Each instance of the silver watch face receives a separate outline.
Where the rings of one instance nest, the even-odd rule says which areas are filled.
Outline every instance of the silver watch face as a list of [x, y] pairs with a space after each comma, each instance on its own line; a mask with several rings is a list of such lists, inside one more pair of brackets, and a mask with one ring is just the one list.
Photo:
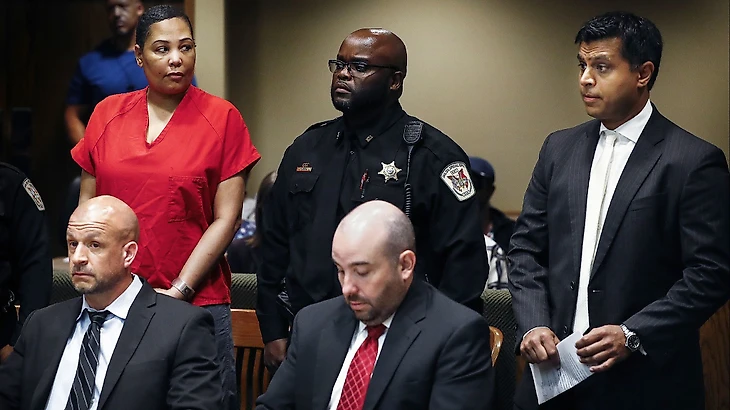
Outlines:
[[638, 336], [636, 334], [632, 334], [628, 336], [626, 343], [627, 347], [632, 351], [634, 351], [638, 349], [640, 345], [640, 341]]

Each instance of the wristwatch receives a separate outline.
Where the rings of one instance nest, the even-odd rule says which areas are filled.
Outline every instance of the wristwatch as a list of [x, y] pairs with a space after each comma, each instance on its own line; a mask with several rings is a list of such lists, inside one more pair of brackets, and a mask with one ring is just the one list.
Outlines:
[[172, 281], [171, 285], [179, 291], [183, 296], [187, 301], [195, 294], [195, 290], [188, 286], [183, 280], [178, 277]]
[[622, 323], [620, 326], [625, 336], [626, 341], [625, 345], [632, 353], [640, 349], [641, 345], [640, 339], [636, 333], [630, 330]]

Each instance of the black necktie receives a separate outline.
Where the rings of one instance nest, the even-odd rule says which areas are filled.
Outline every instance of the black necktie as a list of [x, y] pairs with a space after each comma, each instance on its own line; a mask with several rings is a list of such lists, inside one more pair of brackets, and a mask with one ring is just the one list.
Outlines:
[[96, 370], [98, 365], [98, 355], [100, 347], [100, 330], [109, 315], [108, 311], [93, 312], [87, 310], [91, 322], [84, 336], [80, 352], [77, 370], [67, 404], [66, 410], [87, 410], [90, 408], [94, 391]]

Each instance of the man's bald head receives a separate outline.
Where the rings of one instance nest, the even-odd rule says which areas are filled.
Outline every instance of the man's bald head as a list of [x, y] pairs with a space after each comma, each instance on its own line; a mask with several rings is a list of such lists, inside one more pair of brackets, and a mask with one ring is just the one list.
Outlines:
[[387, 64], [382, 65], [391, 65], [398, 68], [405, 76], [407, 69], [407, 51], [404, 42], [394, 33], [388, 30], [381, 28], [363, 28], [357, 30], [352, 33], [343, 41], [343, 45], [348, 41], [370, 46], [376, 58], [382, 58]]
[[96, 309], [104, 309], [125, 291], [132, 279], [131, 267], [138, 250], [139, 227], [137, 218], [132, 209], [119, 199], [109, 196], [98, 196], [80, 204], [70, 217], [66, 235], [67, 239], [71, 279], [76, 290], [84, 295], [89, 305]]
[[382, 251], [390, 261], [397, 262], [400, 254], [407, 250], [415, 251], [415, 233], [411, 222], [401, 210], [388, 202], [378, 200], [367, 202], [357, 207], [344, 218], [340, 223], [335, 234], [346, 235], [352, 237], [360, 237], [365, 242], [373, 242], [380, 243]]
[[412, 283], [416, 260], [415, 251], [415, 238], [413, 228], [409, 220], [402, 211], [389, 203], [381, 201], [370, 201], [356, 208], [341, 221], [334, 235], [332, 250], [333, 260], [338, 270], [338, 279], [342, 287], [343, 296], [357, 319], [369, 326], [379, 325], [394, 313], [405, 297]]
[[106, 195], [92, 198], [84, 202], [78, 206], [69, 219], [69, 226], [89, 224], [100, 224], [108, 227], [111, 231], [119, 240], [126, 241], [138, 241], [139, 237], [139, 225], [138, 220], [134, 212], [127, 204], [115, 197]]

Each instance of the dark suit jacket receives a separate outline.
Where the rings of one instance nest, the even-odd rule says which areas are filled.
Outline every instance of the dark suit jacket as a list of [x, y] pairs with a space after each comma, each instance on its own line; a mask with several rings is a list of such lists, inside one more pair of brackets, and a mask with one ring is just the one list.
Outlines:
[[[428, 284], [415, 279], [408, 293], [395, 315], [376, 363], [363, 409], [489, 409], [494, 396], [494, 373], [491, 367], [489, 329], [485, 319], [469, 309], [452, 301]], [[323, 410], [327, 408], [333, 387], [340, 371], [358, 322], [350, 308], [341, 296], [306, 307], [295, 318], [291, 343], [286, 359], [276, 373], [266, 393], [257, 400], [258, 409], [310, 409]]]
[[[213, 317], [205, 310], [157, 293], [145, 282], [130, 309], [109, 365], [99, 400], [98, 410], [161, 409], [217, 409], [221, 408], [222, 392], [213, 331]], [[75, 326], [75, 320], [81, 310], [82, 301], [80, 297], [35, 311], [27, 320], [13, 354], [0, 369], [0, 409], [41, 410], [45, 408], [66, 343]]]
[[[681, 129], [660, 114], [655, 108], [624, 169], [607, 212], [588, 286], [590, 327], [623, 323], [638, 334], [647, 355], [636, 353], [607, 372], [594, 375], [572, 391], [579, 408], [604, 409], [703, 409], [704, 393], [698, 335], [700, 326], [727, 300], [730, 293], [730, 180], [727, 163], [721, 150]], [[513, 263], [510, 279], [513, 308], [518, 324], [518, 342], [526, 331], [538, 326], [549, 326], [561, 340], [571, 333], [576, 304], [589, 175], [594, 152], [599, 138], [599, 121], [593, 120], [571, 129], [555, 132], [546, 139], [525, 196], [523, 211], [517, 222], [510, 255]], [[524, 409], [537, 408], [532, 378], [528, 368], [517, 392], [515, 404]]]

